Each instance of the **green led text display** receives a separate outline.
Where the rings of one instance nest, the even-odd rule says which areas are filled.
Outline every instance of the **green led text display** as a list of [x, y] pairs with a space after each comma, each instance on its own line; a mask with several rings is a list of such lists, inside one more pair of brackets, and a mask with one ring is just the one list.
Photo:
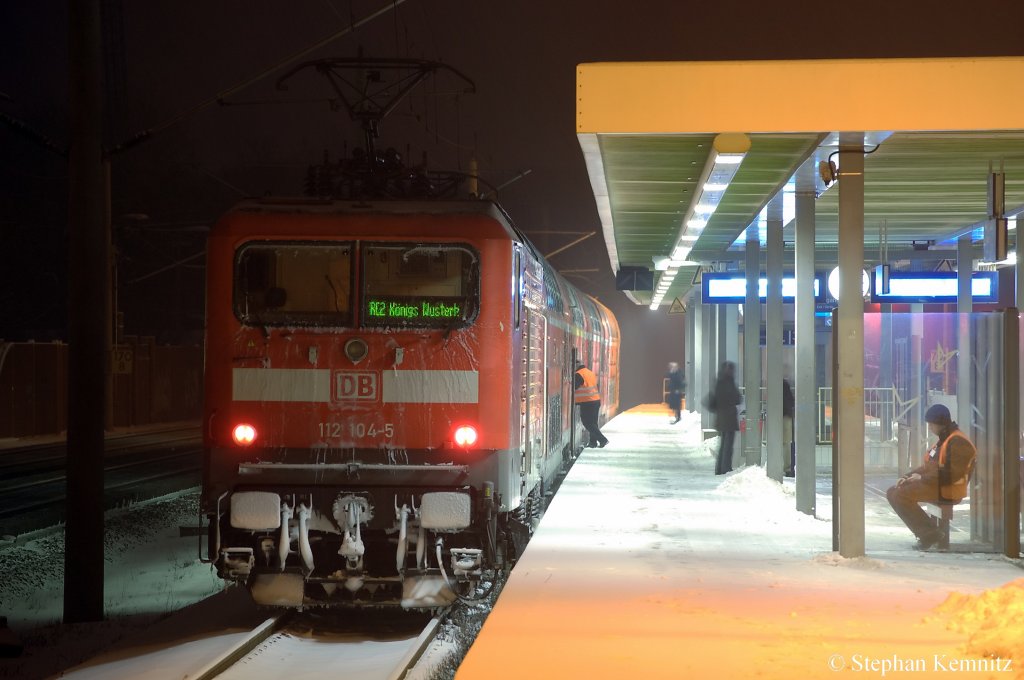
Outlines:
[[463, 311], [462, 305], [458, 303], [433, 302], [425, 300], [417, 302], [405, 302], [370, 300], [367, 303], [367, 312], [369, 317], [379, 319], [447, 319], [461, 318]]

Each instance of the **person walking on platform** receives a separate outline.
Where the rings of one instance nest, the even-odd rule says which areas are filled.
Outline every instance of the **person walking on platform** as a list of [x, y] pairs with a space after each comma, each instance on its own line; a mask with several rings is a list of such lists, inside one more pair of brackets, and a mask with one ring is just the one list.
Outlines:
[[575, 402], [579, 411], [582, 424], [586, 428], [590, 435], [588, 447], [605, 447], [609, 440], [601, 433], [598, 422], [601, 404], [596, 375], [582, 363], [578, 361], [574, 380], [575, 392]]
[[923, 502], [935, 503], [940, 502], [957, 503], [966, 496], [969, 477], [976, 455], [976, 447], [951, 419], [950, 412], [946, 406], [937, 403], [928, 409], [925, 416], [929, 431], [938, 438], [936, 444], [925, 454], [923, 463], [898, 479], [896, 483], [887, 490], [887, 498], [893, 509], [918, 539], [916, 547], [921, 550], [928, 550], [943, 537], [936, 520], [918, 505]]
[[677, 362], [669, 362], [666, 377], [667, 383], [666, 387], [667, 391], [666, 403], [674, 413], [674, 420], [670, 421], [670, 424], [675, 424], [680, 421], [683, 395], [685, 390], [685, 382], [681, 371]]
[[737, 407], [742, 399], [735, 381], [735, 364], [730, 361], [726, 361], [721, 364], [709, 407], [716, 415], [716, 425], [720, 438], [720, 446], [716, 463], [716, 476], [732, 471], [733, 446], [735, 438], [735, 433], [739, 430]]
[[783, 434], [784, 477], [795, 477], [795, 455], [793, 423], [795, 408], [795, 397], [788, 379], [783, 379], [783, 396], [782, 400]]

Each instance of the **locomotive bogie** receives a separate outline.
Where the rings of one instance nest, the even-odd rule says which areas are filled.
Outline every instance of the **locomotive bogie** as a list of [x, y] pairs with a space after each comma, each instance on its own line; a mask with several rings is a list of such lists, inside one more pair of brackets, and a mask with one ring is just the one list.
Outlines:
[[[324, 489], [312, 494], [242, 490], [233, 493], [216, 516], [216, 531], [211, 533], [211, 553], [219, 556], [217, 563], [221, 578], [247, 584], [260, 604], [303, 606], [366, 601], [381, 605], [412, 601], [405, 581], [420, 583], [417, 590], [432, 577], [447, 579], [449, 589], [479, 582], [485, 562], [489, 565], [500, 559], [493, 544], [481, 543], [480, 536], [495, 536], [495, 527], [486, 526], [498, 517], [491, 506], [494, 497], [478, 496], [472, 487], [444, 488], [425, 491], [419, 488], [394, 488], [356, 491]], [[312, 587], [296, 602], [294, 577], [299, 576]], [[439, 591], [435, 590], [425, 606], [433, 606]]]

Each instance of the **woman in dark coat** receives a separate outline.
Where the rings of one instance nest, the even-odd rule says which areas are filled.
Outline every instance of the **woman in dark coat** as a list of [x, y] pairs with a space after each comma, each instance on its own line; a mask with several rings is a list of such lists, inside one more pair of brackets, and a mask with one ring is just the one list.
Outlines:
[[666, 374], [667, 386], [667, 404], [674, 413], [674, 420], [670, 421], [670, 424], [675, 424], [679, 422], [681, 418], [681, 414], [682, 400], [685, 389], [685, 384], [682, 373], [677, 362], [670, 362], [668, 365], [668, 373]]
[[720, 445], [716, 465], [716, 475], [724, 474], [732, 470], [733, 446], [735, 438], [735, 433], [739, 430], [737, 407], [742, 399], [735, 381], [735, 364], [730, 361], [726, 361], [721, 364], [713, 394], [713, 409], [716, 415], [716, 425], [720, 438]]

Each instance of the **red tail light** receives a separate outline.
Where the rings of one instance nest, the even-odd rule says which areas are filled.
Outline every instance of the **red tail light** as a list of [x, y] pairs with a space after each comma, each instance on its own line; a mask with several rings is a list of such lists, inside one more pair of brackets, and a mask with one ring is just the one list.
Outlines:
[[469, 425], [465, 425], [457, 428], [454, 433], [454, 440], [457, 445], [463, 448], [469, 447], [475, 444], [478, 438], [478, 434], [475, 427]]
[[247, 423], [240, 423], [235, 426], [232, 431], [232, 438], [235, 443], [240, 446], [249, 446], [255, 441], [257, 434], [255, 427]]

